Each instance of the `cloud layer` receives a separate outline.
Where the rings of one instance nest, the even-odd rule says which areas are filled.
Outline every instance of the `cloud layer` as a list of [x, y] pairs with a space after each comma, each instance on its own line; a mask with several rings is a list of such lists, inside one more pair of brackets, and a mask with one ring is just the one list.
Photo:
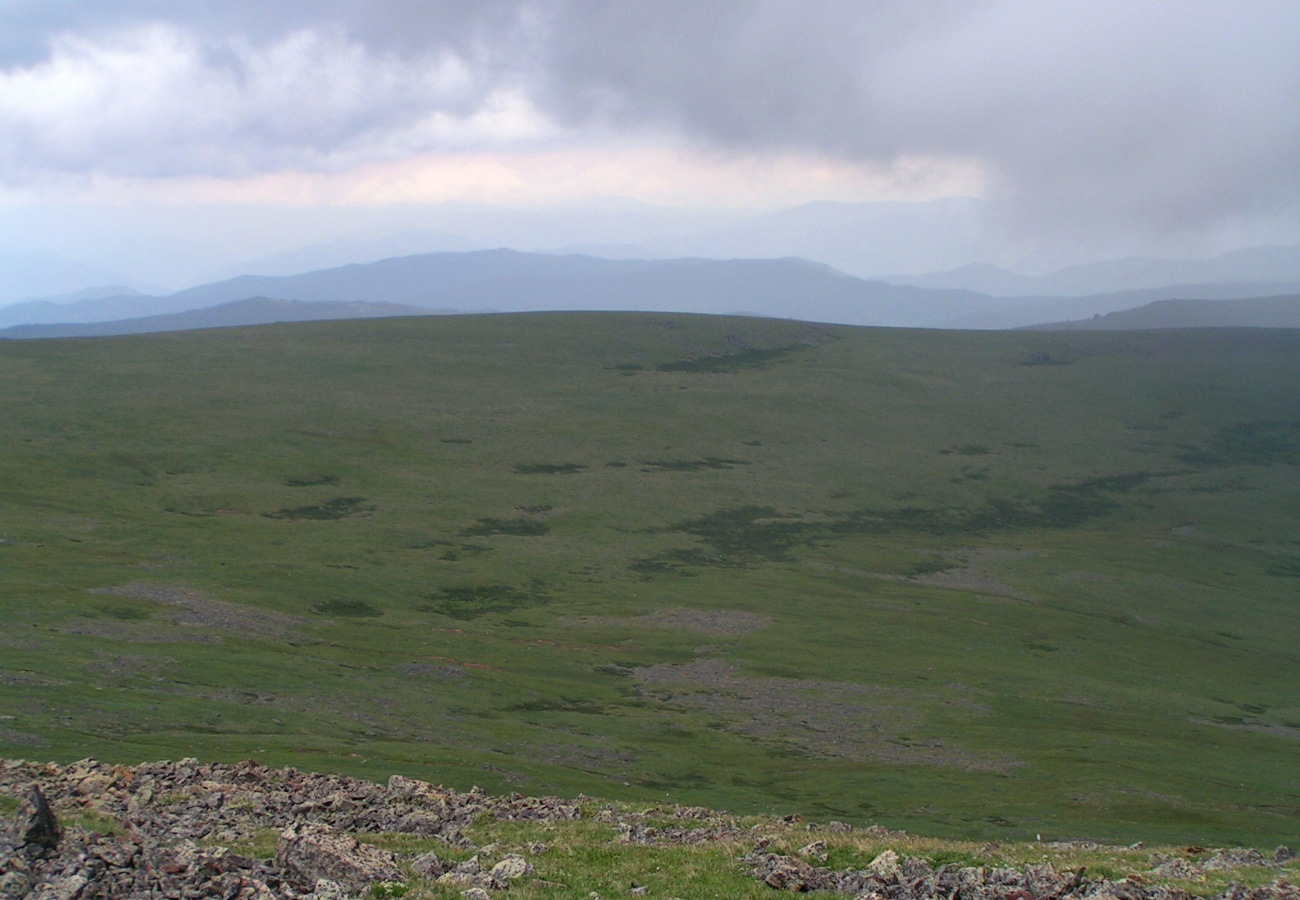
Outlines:
[[534, 152], [566, 147], [592, 153], [608, 141], [690, 146], [715, 154], [791, 156], [898, 169], [900, 160], [932, 159], [982, 170], [993, 194], [1016, 201], [1029, 215], [1083, 226], [1175, 230], [1300, 205], [1300, 7], [1289, 0], [1229, 4], [1220, 0], [1058, 0], [918, 0], [904, 4], [835, 0], [669, 0], [610, 4], [601, 0], [368, 0], [285, 0], [276, 4], [188, 0], [48, 1], [0, 13], [0, 175], [12, 185], [68, 174], [246, 177], [275, 171], [332, 171], [438, 153]]

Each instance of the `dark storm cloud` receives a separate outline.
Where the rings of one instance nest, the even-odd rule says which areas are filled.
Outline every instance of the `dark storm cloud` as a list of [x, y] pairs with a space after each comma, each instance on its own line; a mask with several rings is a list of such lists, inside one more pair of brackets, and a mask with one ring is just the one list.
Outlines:
[[[0, 154], [10, 179], [44, 169], [163, 174], [187, 171], [226, 174], [288, 167], [329, 168], [428, 150], [527, 145], [548, 138], [529, 112], [571, 129], [576, 141], [610, 132], [653, 139], [683, 136], [704, 146], [743, 153], [796, 152], [886, 164], [903, 157], [962, 158], [984, 167], [996, 191], [1050, 217], [1137, 223], [1144, 228], [1175, 228], [1298, 202], [1300, 187], [1300, 4], [1282, 0], [1230, 4], [1219, 0], [1059, 0], [912, 0], [906, 3], [859, 0], [664, 0], [610, 3], [605, 0], [440, 0], [229, 2], [46, 0], [0, 6]], [[52, 103], [24, 102], [34, 90], [49, 93]], [[69, 135], [68, 116], [85, 117]]]
[[771, 0], [612, 5], [596, 0], [571, 0], [563, 5], [550, 48], [549, 102], [575, 122], [594, 117], [629, 128], [653, 122], [736, 148], [814, 150], [855, 159], [885, 161], [904, 154], [970, 157], [987, 167], [1000, 193], [1025, 200], [1038, 213], [1062, 206], [1082, 218], [1129, 216], [1155, 228], [1173, 228], [1298, 199], [1300, 184], [1300, 6], [1291, 2], [1022, 2], [916, 2], [899, 4], [826, 1], [810, 5]]

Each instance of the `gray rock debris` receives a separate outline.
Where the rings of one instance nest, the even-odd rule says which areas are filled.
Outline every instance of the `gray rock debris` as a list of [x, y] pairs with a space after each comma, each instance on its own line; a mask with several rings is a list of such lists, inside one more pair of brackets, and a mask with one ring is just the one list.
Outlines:
[[[272, 769], [251, 761], [230, 765], [205, 765], [194, 759], [129, 766], [106, 765], [90, 758], [65, 766], [0, 759], [0, 793], [24, 799], [12, 822], [0, 822], [0, 900], [71, 897], [77, 900], [144, 900], [217, 897], [230, 900], [335, 900], [365, 892], [368, 883], [402, 880], [393, 855], [356, 841], [352, 834], [399, 833], [436, 838], [457, 848], [472, 849], [462, 830], [481, 818], [540, 821], [575, 819], [581, 814], [575, 802], [556, 798], [492, 797], [479, 790], [460, 792], [398, 776], [385, 785], [340, 776], [305, 773], [292, 768]], [[220, 844], [251, 839], [267, 828], [285, 833], [275, 860], [251, 859], [221, 848]], [[85, 812], [112, 823], [105, 835], [77, 826], [61, 830], [55, 811]], [[412, 862], [415, 873], [436, 879], [449, 868], [432, 854]], [[481, 871], [473, 887], [503, 891], [512, 880]], [[519, 868], [512, 860], [498, 875]]]
[[[855, 896], [856, 900], [1049, 900], [1198, 900], [1191, 893], [1163, 886], [1151, 885], [1139, 879], [1113, 881], [1087, 879], [1083, 868], [1073, 872], [1059, 872], [1050, 865], [1030, 865], [1023, 871], [1008, 868], [932, 867], [923, 860], [910, 857], [900, 858], [890, 850], [880, 854], [866, 871], [836, 870], [813, 866], [795, 857], [767, 853], [761, 845], [744, 857], [754, 876], [776, 890], [795, 892], [828, 891]], [[1251, 889], [1235, 883], [1210, 900], [1300, 900], [1300, 889], [1278, 878], [1273, 884]], [[1254, 865], [1254, 854], [1238, 853]]]
[[332, 881], [352, 891], [358, 891], [375, 882], [404, 882], [405, 878], [397, 866], [392, 854], [372, 846], [361, 844], [353, 837], [326, 824], [305, 823], [291, 826], [280, 834], [275, 860], [287, 878], [304, 886], [314, 886], [318, 880]]

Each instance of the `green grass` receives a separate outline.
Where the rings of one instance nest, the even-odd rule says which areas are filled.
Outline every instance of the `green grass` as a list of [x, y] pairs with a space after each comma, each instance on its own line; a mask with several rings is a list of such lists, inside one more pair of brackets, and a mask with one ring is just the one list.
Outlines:
[[1294, 839], [1300, 824], [1300, 626], [1294, 597], [1300, 565], [1300, 334], [1249, 330], [1121, 333], [973, 333], [840, 328], [771, 320], [630, 314], [552, 314], [337, 322], [124, 338], [0, 343], [0, 752], [14, 757], [127, 761], [191, 755], [384, 777], [395, 772], [466, 787], [698, 804], [742, 813], [789, 812], [982, 841], [1032, 837], [1260, 844]]

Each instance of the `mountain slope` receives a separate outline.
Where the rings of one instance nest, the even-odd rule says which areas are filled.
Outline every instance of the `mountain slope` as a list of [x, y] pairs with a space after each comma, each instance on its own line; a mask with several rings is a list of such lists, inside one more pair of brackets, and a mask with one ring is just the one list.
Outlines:
[[0, 352], [0, 711], [0, 756], [116, 762], [187, 755], [385, 778], [394, 773], [469, 788], [690, 804], [743, 812], [770, 810], [985, 840], [1050, 837], [1276, 845], [1297, 833], [1300, 631], [1295, 604], [1300, 565], [1300, 331], [1278, 329], [1068, 333], [873, 329], [659, 312], [455, 316], [310, 323], [82, 340], [6, 342]]
[[1084, 296], [1188, 285], [1238, 285], [1236, 297], [1262, 296], [1261, 289], [1249, 285], [1284, 284], [1293, 288], [1300, 285], [1300, 245], [1250, 247], [1202, 260], [1168, 260], [1144, 258], [1130, 258], [1077, 265], [1039, 276], [1020, 275], [989, 265], [977, 264], [925, 275], [889, 277], [884, 279], [892, 283], [922, 287], [975, 290], [1002, 296]]
[[431, 310], [407, 305], [334, 301], [284, 301], [258, 297], [185, 312], [106, 322], [20, 325], [0, 330], [0, 338], [20, 339], [122, 335], [296, 322], [400, 316], [429, 315]]
[[1137, 308], [1096, 316], [1090, 319], [1053, 323], [1031, 326], [1034, 330], [1110, 330], [1235, 327], [1268, 328], [1300, 328], [1300, 295], [1221, 301], [1172, 299], [1159, 301]]

